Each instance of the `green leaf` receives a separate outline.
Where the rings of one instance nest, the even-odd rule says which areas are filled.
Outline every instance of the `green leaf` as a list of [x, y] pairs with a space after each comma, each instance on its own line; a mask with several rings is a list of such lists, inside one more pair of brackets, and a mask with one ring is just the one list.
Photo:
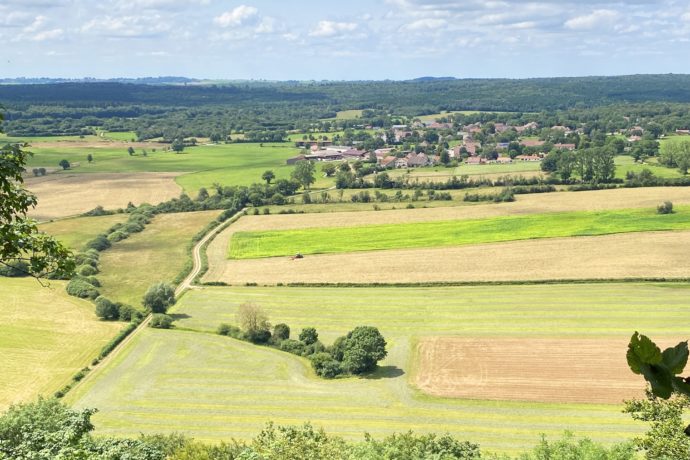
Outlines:
[[628, 348], [627, 356], [627, 361], [632, 371], [637, 374], [644, 374], [643, 366], [648, 365], [656, 365], [662, 363], [662, 356], [661, 351], [658, 346], [647, 337], [636, 332], [635, 332], [631, 338]]
[[672, 348], [668, 348], [663, 352], [662, 357], [663, 363], [669, 370], [669, 371], [675, 375], [680, 374], [684, 369], [687, 363], [689, 354], [688, 345], [688, 341], [682, 342]]
[[674, 388], [672, 374], [663, 365], [661, 366], [643, 364], [641, 367], [641, 372], [646, 380], [648, 381], [651, 386], [652, 391], [655, 395], [664, 399], [670, 398]]
[[674, 390], [679, 393], [684, 395], [690, 397], [690, 384], [686, 383], [686, 379], [679, 377], [674, 377], [672, 382]]

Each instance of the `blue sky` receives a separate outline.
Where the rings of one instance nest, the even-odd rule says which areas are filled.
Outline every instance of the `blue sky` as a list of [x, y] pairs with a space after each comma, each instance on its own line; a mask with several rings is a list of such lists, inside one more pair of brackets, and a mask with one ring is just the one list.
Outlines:
[[3, 65], [0, 77], [126, 77], [172, 75], [200, 78], [298, 80], [406, 79], [424, 76], [489, 77], [519, 78], [549, 76], [602, 75], [645, 73], [690, 73], [690, 2], [672, 0], [582, 1], [533, 0], [418, 0], [276, 1], [256, 0], [0, 0], [0, 58]]

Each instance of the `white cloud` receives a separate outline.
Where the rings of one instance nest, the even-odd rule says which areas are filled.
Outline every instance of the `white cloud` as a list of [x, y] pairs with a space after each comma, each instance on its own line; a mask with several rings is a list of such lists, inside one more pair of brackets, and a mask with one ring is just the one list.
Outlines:
[[587, 15], [578, 16], [567, 20], [564, 24], [565, 27], [572, 30], [583, 30], [592, 29], [611, 24], [617, 19], [619, 18], [619, 13], [615, 11], [606, 9], [598, 9]]
[[43, 31], [38, 33], [32, 37], [32, 41], [36, 41], [55, 40], [60, 38], [64, 35], [64, 31], [61, 29], [53, 29], [51, 30]]
[[258, 14], [258, 9], [254, 7], [245, 5], [241, 5], [231, 10], [226, 12], [214, 18], [214, 22], [221, 27], [234, 27], [241, 26], [250, 19], [255, 18]]
[[47, 17], [45, 16], [40, 15], [40, 16], [35, 17], [34, 21], [28, 26], [24, 28], [24, 32], [30, 33], [35, 32], [41, 29], [45, 24], [47, 20]]
[[276, 19], [269, 17], [264, 17], [256, 28], [256, 33], [263, 34], [269, 34], [274, 32], [276, 28]]
[[338, 22], [323, 20], [318, 23], [315, 29], [310, 32], [309, 35], [315, 37], [330, 37], [346, 32], [351, 32], [357, 29], [358, 27], [357, 23], [342, 22]]
[[413, 22], [404, 26], [403, 28], [410, 31], [417, 31], [431, 29], [437, 29], [446, 26], [447, 21], [443, 19], [434, 19], [430, 18], [428, 19], [421, 19]]
[[100, 35], [113, 37], [126, 38], [151, 37], [160, 35], [171, 29], [171, 24], [158, 14], [152, 15], [128, 16], [116, 16], [118, 17], [107, 16], [91, 20], [81, 28], [82, 32], [92, 32]]

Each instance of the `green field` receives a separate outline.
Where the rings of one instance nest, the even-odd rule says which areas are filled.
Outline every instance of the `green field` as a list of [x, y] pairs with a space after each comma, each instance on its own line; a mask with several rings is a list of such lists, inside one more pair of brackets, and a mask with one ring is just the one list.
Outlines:
[[219, 210], [201, 212], [173, 214], [162, 214], [155, 217], [142, 233], [132, 235], [126, 240], [116, 243], [109, 249], [101, 254], [100, 263], [101, 274], [97, 275], [103, 286], [100, 290], [103, 295], [111, 299], [139, 306], [142, 298], [149, 286], [157, 282], [171, 282], [191, 260], [188, 249], [191, 243], [191, 239], [219, 214]]
[[647, 169], [649, 170], [658, 177], [667, 178], [671, 178], [682, 177], [682, 174], [675, 168], [669, 168], [661, 166], [652, 159], [645, 164], [635, 163], [633, 158], [629, 156], [617, 156], [615, 160], [616, 168], [616, 177], [618, 178], [625, 179], [627, 172], [633, 172], [639, 174], [642, 170]]
[[298, 254], [319, 254], [411, 248], [428, 248], [523, 240], [528, 239], [580, 236], [590, 236], [620, 233], [690, 229], [690, 209], [686, 207], [668, 215], [658, 215], [654, 209], [642, 209], [553, 213], [466, 220], [327, 228], [318, 228], [253, 232], [236, 232], [230, 242], [229, 257], [233, 259], [245, 259], [284, 256]]
[[15, 402], [31, 401], [39, 394], [49, 396], [69, 382], [72, 376], [97, 356], [101, 349], [123, 325], [97, 321], [92, 303], [66, 295], [65, 282], [53, 281], [47, 286], [41, 286], [35, 279], [0, 278], [0, 388], [0, 411]]
[[54, 236], [65, 245], [71, 249], [77, 251], [81, 250], [85, 244], [99, 234], [104, 232], [115, 224], [123, 222], [127, 220], [127, 215], [123, 214], [116, 214], [107, 216], [70, 218], [42, 224], [39, 227], [40, 230]]
[[[541, 433], [557, 438], [565, 429], [607, 443], [619, 442], [644, 428], [622, 413], [620, 405], [557, 404], [481, 401], [436, 398], [421, 394], [408, 385], [414, 360], [411, 351], [416, 338], [434, 336], [484, 337], [577, 337], [628, 338], [636, 329], [656, 337], [684, 337], [690, 314], [688, 296], [690, 285], [608, 284], [604, 285], [569, 285], [421, 288], [208, 288], [188, 292], [171, 312], [179, 318], [177, 326], [188, 330], [159, 331], [147, 330], [106, 366], [68, 398], [79, 407], [99, 407], [95, 420], [99, 433], [124, 435], [176, 431], [211, 440], [253, 436], [269, 419], [282, 424], [298, 424], [308, 420], [330, 432], [360, 440], [364, 430], [376, 436], [407, 430], [445, 432], [479, 443], [488, 450], [516, 451], [535, 445]], [[378, 373], [369, 378], [354, 378], [331, 381], [315, 379], [305, 359], [210, 334], [221, 322], [234, 323], [238, 305], [249, 300], [262, 306], [273, 323], [289, 323], [295, 336], [302, 327], [314, 326], [326, 344], [359, 324], [377, 325], [389, 343], [389, 354]]]

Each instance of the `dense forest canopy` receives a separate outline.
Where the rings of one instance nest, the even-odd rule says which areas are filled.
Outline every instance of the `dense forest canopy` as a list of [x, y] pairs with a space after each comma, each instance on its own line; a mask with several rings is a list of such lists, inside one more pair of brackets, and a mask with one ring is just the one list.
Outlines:
[[33, 85], [29, 84], [0, 85], [0, 101], [7, 110], [7, 133], [15, 135], [63, 135], [88, 134], [95, 128], [117, 131], [134, 130], [141, 138], [184, 136], [208, 136], [217, 132], [300, 129], [316, 120], [332, 118], [341, 110], [368, 109], [367, 122], [390, 115], [416, 116], [447, 111], [473, 110], [522, 113], [590, 109], [625, 104], [670, 103], [690, 103], [690, 75], [634, 75], [615, 77], [591, 77], [514, 80], [504, 79], [422, 79], [407, 81], [303, 82], [236, 82], [221, 84], [160, 85], [109, 82], [75, 82]]

